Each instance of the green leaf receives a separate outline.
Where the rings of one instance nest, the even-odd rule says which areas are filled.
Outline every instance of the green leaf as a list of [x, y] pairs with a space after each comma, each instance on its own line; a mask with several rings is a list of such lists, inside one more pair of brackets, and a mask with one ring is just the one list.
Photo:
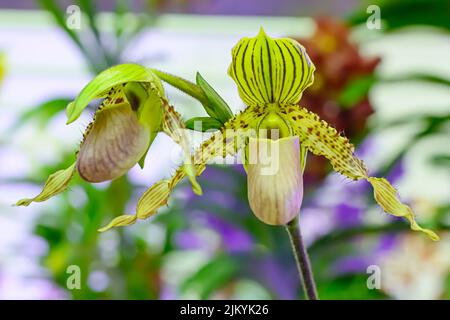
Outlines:
[[404, 74], [397, 76], [387, 78], [383, 78], [379, 80], [381, 81], [390, 83], [393, 82], [414, 81], [419, 81], [430, 82], [443, 85], [450, 86], [450, 80], [446, 78], [441, 77], [437, 75], [422, 73], [411, 73], [409, 74]]
[[121, 84], [131, 82], [151, 82], [156, 85], [159, 90], [163, 93], [163, 88], [157, 76], [150, 70], [137, 64], [120, 64], [122, 65], [117, 65], [105, 70], [99, 74], [90, 82], [85, 86], [75, 100], [68, 105], [66, 111], [68, 120], [66, 124], [70, 124], [78, 118], [89, 103], [94, 99], [103, 97], [111, 87]]
[[54, 116], [60, 112], [64, 110], [64, 109], [71, 100], [72, 99], [66, 98], [57, 98], [45, 102], [37, 106], [22, 114], [17, 121], [15, 125], [16, 129], [29, 121], [37, 121], [39, 125], [43, 126], [47, 125], [48, 121]]
[[404, 27], [414, 25], [429, 25], [446, 29], [450, 29], [450, 20], [447, 15], [450, 9], [450, 5], [448, 0], [398, 0], [394, 1], [390, 0], [366, 0], [359, 3], [359, 9], [353, 13], [345, 20], [352, 25], [365, 24], [368, 18], [372, 13], [367, 13], [367, 9], [369, 5], [376, 5], [380, 7], [381, 17], [384, 23], [382, 29], [389, 31], [395, 30]]
[[[186, 121], [186, 128], [193, 130], [200, 131], [204, 132], [211, 129], [220, 129], [223, 125], [221, 122], [213, 118], [209, 117], [195, 117]], [[201, 122], [201, 128], [196, 128], [195, 126], [196, 122]]]
[[116, 39], [120, 39], [120, 38], [124, 32], [125, 29], [124, 18], [126, 14], [130, 9], [128, 4], [127, 1], [121, 0], [117, 0], [119, 1], [116, 1], [114, 16], [114, 27]]
[[198, 294], [201, 299], [206, 299], [215, 291], [219, 289], [231, 279], [236, 273], [237, 267], [234, 261], [225, 255], [220, 255], [209, 262], [201, 268], [184, 282], [181, 286], [181, 292], [194, 292]]
[[376, 82], [376, 78], [372, 75], [368, 75], [370, 76], [365, 76], [357, 78], [349, 82], [338, 97], [339, 104], [344, 108], [348, 108], [352, 107], [366, 97], [372, 85]]
[[319, 291], [319, 295], [321, 299], [345, 300], [349, 299], [356, 300], [382, 299], [386, 299], [385, 294], [381, 291], [368, 289], [367, 284], [367, 274], [356, 274], [352, 275], [345, 275], [322, 282], [322, 286], [318, 287]]
[[210, 116], [218, 120], [223, 123], [227, 122], [233, 115], [232, 111], [224, 100], [220, 96], [206, 81], [201, 75], [201, 74], [197, 72], [196, 77], [196, 81], [197, 85], [201, 88], [207, 97], [209, 102], [209, 105], [204, 105], [205, 109]]
[[432, 164], [436, 166], [441, 166], [448, 169], [450, 168], [450, 155], [446, 154], [439, 154], [432, 156], [430, 159]]

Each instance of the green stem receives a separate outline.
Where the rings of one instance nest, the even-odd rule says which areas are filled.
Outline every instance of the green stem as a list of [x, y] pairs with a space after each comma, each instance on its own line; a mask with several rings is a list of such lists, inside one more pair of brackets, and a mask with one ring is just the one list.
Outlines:
[[296, 262], [297, 267], [306, 297], [310, 300], [319, 300], [318, 296], [316, 286], [314, 279], [310, 261], [305, 245], [303, 241], [300, 229], [298, 217], [297, 217], [286, 225], [286, 229], [288, 233], [293, 252]]
[[151, 69], [160, 79], [164, 81], [187, 94], [196, 99], [204, 105], [209, 105], [209, 101], [207, 97], [203, 91], [198, 85], [180, 77], [164, 72], [155, 69]]

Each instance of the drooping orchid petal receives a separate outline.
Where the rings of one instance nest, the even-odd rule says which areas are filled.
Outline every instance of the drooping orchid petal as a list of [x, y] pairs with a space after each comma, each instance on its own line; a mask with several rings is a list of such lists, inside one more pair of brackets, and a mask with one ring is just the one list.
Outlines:
[[296, 105], [283, 107], [282, 111], [290, 122], [296, 133], [300, 138], [301, 144], [314, 154], [323, 156], [330, 160], [334, 170], [353, 180], [365, 179], [371, 184], [374, 189], [374, 196], [377, 203], [389, 214], [399, 217], [403, 217], [409, 221], [412, 230], [423, 232], [429, 236], [432, 240], [436, 241], [440, 239], [433, 231], [420, 227], [416, 221], [413, 212], [410, 207], [402, 203], [397, 197], [397, 191], [386, 179], [382, 178], [369, 177], [363, 161], [357, 158], [353, 153], [354, 147], [346, 138], [342, 136], [332, 127], [313, 113]]
[[162, 127], [163, 131], [171, 137], [177, 144], [181, 146], [184, 154], [184, 169], [191, 183], [194, 192], [198, 195], [202, 195], [202, 190], [200, 186], [196, 180], [196, 171], [193, 157], [190, 150], [190, 145], [188, 137], [186, 134], [186, 128], [184, 123], [181, 118], [180, 114], [174, 110], [174, 108], [165, 101], [164, 118], [162, 123]]
[[232, 60], [228, 73], [237, 84], [239, 93], [243, 101], [249, 106], [266, 105], [271, 103], [286, 104], [296, 104], [300, 99], [303, 91], [313, 83], [313, 74], [315, 67], [306, 53], [305, 49], [299, 43], [292, 39], [287, 38], [273, 39], [266, 35], [262, 27], [259, 33], [255, 38], [242, 38], [232, 50]]
[[412, 209], [408, 206], [402, 203], [397, 197], [397, 190], [384, 178], [369, 177], [367, 180], [370, 182], [374, 189], [374, 197], [378, 204], [382, 207], [384, 211], [398, 217], [402, 217], [406, 219], [410, 222], [411, 229], [415, 231], [419, 231], [423, 232], [429, 236], [432, 240], [437, 241], [440, 239], [438, 235], [431, 230], [420, 227], [416, 221]]
[[354, 146], [350, 143], [348, 139], [340, 135], [337, 130], [324, 121], [320, 119], [318, 115], [296, 105], [281, 107], [281, 113], [285, 115], [286, 119], [290, 122], [290, 126], [294, 129], [294, 134], [299, 136], [301, 144], [314, 154], [324, 156], [331, 162], [334, 170], [354, 180], [361, 179], [367, 177], [367, 170], [363, 162], [353, 155], [354, 150]]
[[298, 137], [294, 136], [276, 140], [268, 139], [261, 139], [249, 138], [249, 163], [247, 169], [248, 197], [250, 206], [254, 214], [263, 222], [270, 225], [283, 225], [288, 223], [299, 214], [303, 196], [303, 182], [300, 155], [300, 146]]
[[50, 175], [45, 184], [42, 191], [36, 196], [32, 198], [25, 198], [18, 201], [15, 205], [20, 206], [28, 206], [32, 202], [40, 202], [45, 201], [54, 196], [66, 190], [74, 174], [75, 170], [75, 163], [65, 169], [60, 170]]
[[98, 231], [103, 232], [108, 230], [114, 227], [126, 226], [134, 224], [138, 219], [144, 219], [148, 218], [154, 214], [160, 207], [167, 204], [171, 190], [170, 186], [170, 182], [167, 180], [161, 180], [155, 184], [144, 193], [139, 200], [137, 206], [135, 215], [122, 215], [113, 219], [109, 224], [104, 227], [99, 229]]

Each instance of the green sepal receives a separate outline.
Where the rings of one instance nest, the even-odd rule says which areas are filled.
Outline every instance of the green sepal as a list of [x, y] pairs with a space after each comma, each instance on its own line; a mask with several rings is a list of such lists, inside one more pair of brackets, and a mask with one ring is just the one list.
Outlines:
[[115, 86], [130, 82], [142, 82], [151, 83], [163, 95], [164, 90], [158, 77], [150, 70], [142, 66], [135, 64], [120, 64], [112, 67], [100, 73], [90, 82], [84, 87], [74, 101], [68, 104], [66, 111], [67, 117], [67, 124], [69, 124], [76, 120], [81, 114], [82, 112], [93, 99], [102, 98], [108, 94], [108, 90]]
[[[208, 117], [195, 117], [188, 120], [187, 120], [185, 124], [187, 129], [204, 132], [212, 129], [219, 130], [223, 125], [222, 123], [214, 118]], [[195, 127], [195, 122], [201, 122], [202, 124], [201, 130], [197, 130], [199, 129]]]
[[233, 115], [232, 111], [226, 102], [220, 96], [208, 83], [201, 75], [201, 74], [197, 72], [196, 77], [196, 82], [198, 86], [202, 89], [208, 99], [209, 103], [208, 105], [203, 104], [204, 107], [207, 113], [212, 117], [223, 123], [227, 122]]

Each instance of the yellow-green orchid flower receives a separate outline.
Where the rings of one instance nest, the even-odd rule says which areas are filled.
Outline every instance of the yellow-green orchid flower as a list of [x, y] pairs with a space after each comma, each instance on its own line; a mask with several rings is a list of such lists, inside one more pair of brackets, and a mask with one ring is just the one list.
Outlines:
[[[303, 195], [302, 173], [306, 151], [326, 157], [331, 163], [335, 171], [353, 180], [365, 179], [373, 186], [375, 201], [389, 214], [407, 219], [413, 230], [422, 231], [435, 241], [440, 238], [432, 231], [421, 227], [417, 224], [412, 209], [398, 200], [396, 191], [385, 178], [370, 177], [363, 162], [354, 155], [354, 146], [334, 129], [315, 114], [297, 105], [303, 91], [313, 83], [313, 75], [315, 68], [304, 49], [298, 42], [288, 38], [272, 39], [261, 30], [255, 38], [242, 38], [232, 50], [232, 60], [228, 73], [236, 83], [241, 97], [247, 108], [224, 123], [219, 130], [214, 132], [195, 152], [193, 158], [197, 176], [203, 172], [207, 163], [217, 156], [235, 155], [239, 150], [244, 150], [244, 155], [248, 178], [248, 196], [250, 205], [255, 215], [264, 222], [273, 225], [286, 224], [298, 215]], [[165, 179], [155, 184], [143, 194], [139, 201], [134, 215], [123, 215], [110, 222], [101, 232], [113, 227], [129, 225], [140, 219], [145, 219], [156, 213], [159, 207], [167, 203], [171, 190], [186, 176], [186, 170], [182, 167], [169, 179]], [[261, 145], [266, 149], [276, 149], [278, 156], [278, 170], [271, 174], [263, 174], [264, 155], [260, 154]], [[276, 133], [278, 137], [260, 133], [265, 130]], [[250, 161], [252, 152], [258, 161]]]
[[[386, 179], [370, 177], [363, 162], [354, 155], [354, 146], [335, 129], [308, 110], [298, 106], [303, 91], [313, 83], [314, 66], [304, 49], [298, 42], [288, 38], [272, 39], [261, 30], [255, 38], [242, 38], [232, 50], [232, 61], [228, 72], [237, 85], [240, 97], [248, 107], [233, 116], [226, 105], [198, 74], [197, 81], [203, 91], [186, 81], [178, 87], [185, 92], [200, 99], [209, 115], [216, 114], [212, 122], [220, 127], [190, 156], [186, 138], [178, 129], [183, 129], [184, 125], [179, 116], [168, 104], [160, 90], [153, 89], [159, 81], [137, 80], [129, 77], [120, 83], [122, 87], [109, 86], [108, 90], [92, 89], [83, 89], [80, 95], [68, 109], [70, 122], [74, 120], [89, 101], [103, 92], [107, 102], [98, 112], [113, 110], [115, 105], [117, 111], [111, 113], [126, 120], [133, 129], [113, 129], [124, 125], [107, 119], [99, 120], [100, 116], [96, 116], [92, 126], [87, 131], [80, 150], [77, 168], [87, 180], [114, 178], [119, 174], [123, 174], [146, 150], [146, 140], [136, 124], [155, 130], [161, 129], [173, 137], [175, 141], [181, 144], [186, 152], [186, 163], [180, 167], [170, 179], [163, 179], [148, 189], [138, 201], [135, 214], [118, 216], [100, 231], [105, 231], [113, 227], [130, 225], [141, 219], [145, 219], [155, 214], [162, 205], [167, 204], [171, 191], [187, 175], [196, 192], [201, 191], [194, 178], [202, 173], [206, 165], [217, 156], [235, 155], [242, 150], [248, 178], [248, 195], [250, 206], [257, 217], [264, 222], [273, 225], [285, 225], [299, 215], [303, 194], [302, 172], [307, 151], [328, 158], [335, 171], [353, 180], [365, 179], [373, 186], [375, 200], [389, 214], [408, 219], [413, 230], [422, 231], [434, 240], [440, 239], [433, 231], [420, 227], [417, 223], [411, 208], [399, 201], [395, 190]], [[42, 201], [65, 189], [75, 169], [75, 164], [70, 168], [60, 171], [49, 178], [42, 193], [35, 198], [22, 200], [18, 204], [28, 204], [32, 201]], [[96, 140], [97, 135], [106, 137], [110, 129], [114, 137], [131, 134], [137, 141], [133, 148], [122, 153], [120, 143], [116, 146], [105, 146], [102, 139]], [[127, 97], [123, 83], [140, 83], [151, 102], [141, 105], [144, 99], [138, 99], [138, 104], [134, 103], [133, 94]], [[177, 82], [179, 78], [154, 70], [153, 74], [168, 82]], [[267, 168], [267, 162], [276, 162], [275, 171]], [[114, 152], [119, 152], [117, 159], [108, 164], [108, 157], [115, 157]], [[160, 127], [154, 125], [158, 115], [162, 114]], [[131, 117], [130, 112], [136, 113], [136, 118]], [[157, 100], [153, 92], [159, 92]], [[118, 79], [126, 78], [122, 74]], [[82, 97], [83, 103], [77, 102]]]
[[101, 73], [83, 89], [75, 100], [68, 105], [67, 109], [68, 123], [74, 122], [93, 99], [103, 98], [102, 102], [95, 113], [93, 121], [89, 124], [85, 131], [74, 163], [67, 168], [50, 175], [42, 191], [36, 197], [19, 200], [15, 205], [22, 206], [27, 206], [32, 202], [42, 202], [66, 189], [76, 171], [82, 179], [94, 183], [115, 179], [123, 175], [138, 162], [143, 168], [145, 156], [157, 133], [163, 131], [183, 147], [187, 160], [183, 170], [190, 178], [196, 193], [201, 194], [201, 188], [196, 182], [189, 151], [189, 143], [186, 136], [181, 134], [184, 125], [179, 114], [167, 102], [162, 85], [158, 77], [151, 71], [141, 66], [133, 64], [124, 64], [108, 69]]

